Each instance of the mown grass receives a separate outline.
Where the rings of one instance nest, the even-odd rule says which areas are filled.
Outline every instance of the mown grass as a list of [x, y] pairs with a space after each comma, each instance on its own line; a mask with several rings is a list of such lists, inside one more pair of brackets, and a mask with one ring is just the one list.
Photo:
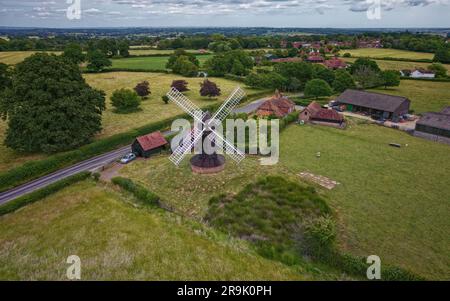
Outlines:
[[[419, 68], [426, 69], [431, 65], [430, 63], [414, 62], [397, 61], [385, 60], [375, 60], [380, 68], [383, 70], [399, 70], [397, 71], [404, 70], [410, 70]], [[356, 59], [357, 58], [342, 58], [347, 62], [353, 63]], [[450, 74], [450, 64], [444, 64], [443, 66], [447, 68], [447, 69]]]
[[[222, 91], [222, 95], [216, 99], [214, 98], [201, 97], [199, 93], [201, 78], [185, 78], [171, 74], [132, 72], [109, 72], [111, 73], [89, 74], [84, 75], [86, 81], [93, 87], [105, 91], [106, 95], [106, 110], [103, 114], [103, 131], [95, 138], [99, 139], [130, 130], [148, 124], [181, 114], [184, 112], [173, 103], [166, 105], [160, 98], [167, 93], [173, 80], [178, 79], [183, 79], [187, 81], [191, 90], [185, 93], [195, 104], [201, 107], [224, 101], [229, 95], [240, 83], [225, 79], [215, 78], [210, 79], [218, 84]], [[122, 88], [133, 89], [138, 82], [145, 81], [149, 81], [152, 93], [147, 100], [143, 101], [141, 105], [142, 110], [129, 114], [117, 114], [111, 105], [110, 98], [114, 90]], [[0, 119], [0, 155], [0, 172], [20, 165], [30, 160], [42, 159], [46, 155], [38, 154], [25, 154], [16, 152], [6, 147], [3, 143], [5, 134], [7, 127], [7, 123]], [[247, 93], [254, 93], [259, 91], [243, 87]]]
[[66, 280], [66, 258], [71, 255], [78, 255], [81, 260], [81, 276], [83, 280], [296, 280], [319, 279], [338, 279], [343, 276], [324, 270], [318, 270], [319, 266], [290, 268], [279, 263], [267, 260], [257, 255], [245, 242], [231, 239], [199, 224], [156, 211], [133, 207], [129, 196], [120, 193], [90, 181], [86, 181], [70, 187], [40, 202], [26, 207], [15, 213], [0, 218], [0, 280]]
[[373, 91], [382, 93], [408, 97], [411, 101], [411, 108], [416, 113], [424, 113], [429, 111], [440, 112], [445, 107], [450, 105], [450, 82], [432, 82], [409, 80], [402, 80], [400, 86], [387, 89], [381, 88], [371, 90]]
[[430, 53], [426, 53], [409, 51], [403, 50], [383, 48], [360, 48], [358, 49], [341, 50], [341, 54], [349, 53], [353, 56], [358, 57], [385, 58], [386, 57], [392, 58], [409, 59], [415, 60], [413, 59], [433, 59], [434, 54]]
[[[112, 68], [131, 69], [135, 69], [162, 70], [166, 70], [166, 65], [169, 59], [169, 56], [163, 56], [159, 57], [138, 57], [130, 58], [112, 59]], [[205, 61], [212, 57], [212, 55], [202, 55], [197, 57], [202, 67]]]
[[[281, 164], [296, 174], [307, 171], [328, 177], [341, 183], [335, 190], [326, 193], [339, 218], [339, 239], [341, 249], [356, 255], [365, 256], [376, 254], [386, 263], [399, 266], [431, 279], [449, 279], [450, 275], [450, 221], [449, 217], [450, 207], [450, 177], [450, 146], [435, 143], [410, 136], [406, 133], [374, 125], [352, 124], [346, 131], [318, 126], [291, 126], [282, 133], [280, 142], [281, 148]], [[395, 142], [404, 146], [399, 149], [390, 147], [388, 144]], [[316, 157], [317, 152], [321, 152], [321, 158]]]

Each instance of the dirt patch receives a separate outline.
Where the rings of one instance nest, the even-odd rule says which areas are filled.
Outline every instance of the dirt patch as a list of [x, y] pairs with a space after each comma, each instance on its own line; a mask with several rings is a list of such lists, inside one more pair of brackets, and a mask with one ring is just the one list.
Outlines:
[[303, 172], [298, 175], [302, 178], [315, 183], [329, 190], [335, 189], [334, 188], [338, 185], [340, 185], [340, 183], [320, 175], [315, 175], [311, 173], [305, 172]]
[[118, 163], [114, 163], [100, 173], [101, 175], [100, 179], [103, 181], [108, 182], [110, 182], [112, 178], [113, 178], [119, 175], [118, 174], [119, 170], [123, 168], [125, 166], [122, 164]]

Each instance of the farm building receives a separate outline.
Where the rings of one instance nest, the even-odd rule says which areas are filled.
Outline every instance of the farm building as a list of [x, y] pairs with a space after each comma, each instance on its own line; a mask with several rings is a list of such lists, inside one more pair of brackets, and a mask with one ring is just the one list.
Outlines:
[[347, 63], [344, 61], [336, 57], [333, 57], [333, 58], [324, 62], [324, 64], [327, 68], [335, 70], [336, 69], [342, 69], [347, 67]]
[[417, 121], [414, 136], [423, 138], [428, 139], [434, 141], [450, 144], [450, 107], [446, 107], [442, 112], [438, 113], [430, 112], [431, 113], [426, 113]]
[[398, 122], [400, 116], [408, 114], [410, 107], [410, 100], [404, 97], [390, 95], [356, 90], [348, 89], [337, 98], [336, 101], [339, 105], [344, 106], [347, 111], [362, 113], [372, 116], [391, 120], [395, 122]]
[[137, 155], [142, 157], [147, 158], [154, 154], [159, 153], [165, 148], [168, 143], [164, 137], [160, 132], [155, 132], [148, 135], [142, 136], [137, 138], [132, 145], [132, 151]]
[[313, 102], [301, 112], [299, 116], [299, 120], [308, 123], [316, 124], [341, 128], [345, 126], [344, 116], [336, 111], [332, 109], [328, 109], [322, 108], [317, 102]]
[[415, 69], [413, 70], [401, 70], [400, 73], [403, 76], [414, 78], [435, 78], [435, 74], [433, 71], [422, 69]]
[[255, 114], [260, 117], [277, 116], [275, 117], [281, 118], [291, 113], [295, 110], [295, 103], [288, 98], [284, 96], [277, 90], [274, 96], [263, 102], [258, 108]]

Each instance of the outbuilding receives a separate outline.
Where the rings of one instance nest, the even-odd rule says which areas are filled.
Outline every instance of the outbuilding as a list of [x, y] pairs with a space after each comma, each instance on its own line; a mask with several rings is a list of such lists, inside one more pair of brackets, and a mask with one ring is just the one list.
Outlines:
[[414, 136], [423, 138], [428, 139], [434, 141], [450, 144], [450, 107], [446, 107], [442, 112], [438, 113], [432, 112], [426, 113], [417, 121]]
[[154, 154], [161, 153], [165, 149], [168, 144], [167, 140], [164, 137], [160, 131], [143, 136], [137, 138], [132, 145], [132, 152], [141, 157], [148, 158]]
[[396, 122], [398, 122], [400, 117], [409, 113], [410, 105], [410, 100], [404, 97], [385, 94], [348, 89], [335, 100], [338, 105], [344, 106], [347, 111], [364, 113], [373, 116]]

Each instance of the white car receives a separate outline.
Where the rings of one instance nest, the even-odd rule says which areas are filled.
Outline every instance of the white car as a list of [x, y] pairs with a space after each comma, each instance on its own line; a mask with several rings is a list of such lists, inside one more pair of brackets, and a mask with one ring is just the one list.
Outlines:
[[135, 160], [138, 157], [133, 153], [131, 153], [126, 155], [120, 159], [120, 163], [125, 164], [127, 164]]

